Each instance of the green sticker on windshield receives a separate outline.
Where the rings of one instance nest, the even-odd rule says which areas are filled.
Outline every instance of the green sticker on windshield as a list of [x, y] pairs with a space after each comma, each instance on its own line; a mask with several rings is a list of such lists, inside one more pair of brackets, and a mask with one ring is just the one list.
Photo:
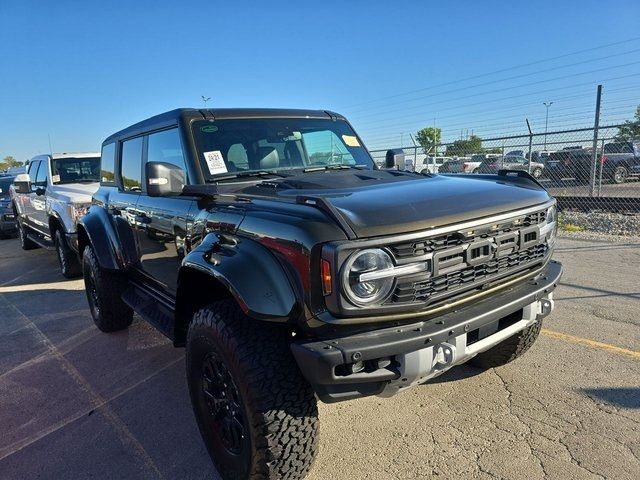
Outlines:
[[201, 132], [208, 133], [212, 133], [218, 131], [218, 127], [214, 125], [205, 125], [200, 128]]

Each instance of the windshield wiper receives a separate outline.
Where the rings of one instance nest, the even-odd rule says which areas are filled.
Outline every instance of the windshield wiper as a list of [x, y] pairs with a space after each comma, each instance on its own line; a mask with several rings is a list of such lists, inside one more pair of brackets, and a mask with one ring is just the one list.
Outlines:
[[216, 182], [234, 179], [243, 178], [254, 177], [277, 176], [275, 177], [285, 178], [291, 176], [288, 174], [284, 174], [275, 172], [265, 171], [242, 171], [236, 172], [230, 174], [217, 176], [211, 179], [210, 182]]
[[358, 170], [367, 169], [366, 165], [358, 165], [338, 164], [333, 165], [320, 165], [316, 166], [308, 167], [302, 170], [304, 173], [320, 171], [329, 170], [358, 169]]

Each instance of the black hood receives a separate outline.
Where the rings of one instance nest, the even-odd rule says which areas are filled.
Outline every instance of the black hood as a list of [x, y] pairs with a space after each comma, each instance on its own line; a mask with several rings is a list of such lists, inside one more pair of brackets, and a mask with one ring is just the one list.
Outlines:
[[532, 180], [515, 177], [501, 177], [494, 175], [425, 176], [406, 172], [390, 171], [343, 170], [306, 173], [287, 178], [265, 181], [235, 193], [294, 200], [298, 197], [320, 197], [333, 206], [350, 226], [359, 238], [379, 236], [422, 230], [511, 211], [544, 203], [550, 199], [549, 194]]

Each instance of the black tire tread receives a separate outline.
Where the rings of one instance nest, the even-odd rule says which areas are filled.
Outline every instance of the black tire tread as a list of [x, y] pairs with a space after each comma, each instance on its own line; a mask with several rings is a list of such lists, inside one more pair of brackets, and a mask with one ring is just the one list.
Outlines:
[[256, 322], [246, 317], [234, 300], [223, 300], [197, 311], [189, 328], [187, 342], [187, 369], [190, 365], [189, 346], [202, 333], [202, 329], [212, 329], [229, 352], [234, 352], [233, 358], [224, 360], [236, 363], [236, 369], [243, 373], [244, 378], [236, 379], [245, 403], [251, 411], [250, 427], [253, 450], [250, 480], [277, 479], [297, 479], [304, 478], [317, 454], [318, 444], [318, 412], [313, 390], [301, 374], [291, 353], [285, 332], [280, 326], [266, 322]]
[[100, 331], [107, 332], [112, 332], [125, 329], [132, 323], [133, 317], [133, 310], [122, 300], [121, 296], [127, 286], [127, 281], [125, 277], [117, 273], [104, 270], [100, 266], [93, 250], [90, 246], [86, 246], [83, 255], [83, 272], [85, 276], [89, 273], [85, 270], [90, 268], [93, 270], [100, 303], [100, 313], [99, 318], [93, 317], [94, 322]]
[[485, 369], [498, 367], [506, 364], [514, 360], [524, 354], [534, 343], [538, 337], [542, 326], [542, 321], [540, 320], [488, 350], [477, 355], [469, 361], [470, 364]]
[[27, 237], [27, 227], [24, 226], [21, 221], [17, 220], [17, 227], [19, 230], [18, 234], [19, 236], [21, 247], [24, 250], [31, 250], [39, 248], [39, 245], [34, 242]]

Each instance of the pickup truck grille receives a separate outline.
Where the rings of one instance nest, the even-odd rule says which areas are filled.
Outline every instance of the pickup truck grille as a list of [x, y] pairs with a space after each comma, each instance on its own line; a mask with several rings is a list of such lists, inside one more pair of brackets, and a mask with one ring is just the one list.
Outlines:
[[[509, 219], [498, 224], [485, 225], [471, 229], [389, 246], [389, 250], [395, 256], [397, 264], [404, 264], [422, 261], [421, 257], [430, 264], [428, 271], [398, 279], [395, 289], [387, 304], [405, 304], [420, 303], [426, 305], [434, 305], [461, 295], [468, 291], [481, 288], [485, 285], [503, 282], [534, 269], [545, 261], [549, 253], [549, 249], [544, 238], [540, 238], [538, 226], [542, 226], [546, 218], [546, 209], [529, 215]], [[433, 264], [440, 263], [441, 269]]]

